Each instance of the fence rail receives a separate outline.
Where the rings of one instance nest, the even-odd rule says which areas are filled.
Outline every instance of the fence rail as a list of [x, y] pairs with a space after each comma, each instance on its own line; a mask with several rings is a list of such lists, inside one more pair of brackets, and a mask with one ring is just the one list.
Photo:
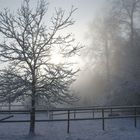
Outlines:
[[[52, 117], [50, 118], [52, 119], [37, 119], [34, 121], [39, 122], [48, 122], [63, 121], [67, 122], [67, 133], [71, 132], [70, 131], [70, 122], [72, 121], [76, 121], [93, 120], [101, 120], [102, 122], [102, 129], [105, 130], [105, 120], [109, 119], [134, 118], [134, 126], [136, 129], [137, 125], [137, 118], [139, 118], [140, 116], [140, 106], [118, 106], [100, 107], [95, 106], [97, 107], [90, 106], [92, 107], [84, 107], [66, 108], [59, 108], [43, 110], [36, 110], [36, 113], [50, 113]], [[30, 110], [10, 110], [12, 111], [4, 110], [0, 110], [0, 114], [6, 114], [8, 113], [12, 115], [13, 114], [30, 114]], [[30, 120], [29, 119], [19, 120], [7, 120], [14, 116], [12, 116], [2, 119], [0, 119], [0, 123], [17, 123], [30, 122]], [[89, 117], [83, 117], [81, 118], [76, 116], [81, 113], [89, 113], [92, 115]], [[62, 118], [58, 119], [59, 118], [53, 118], [56, 116], [60, 115], [58, 116], [65, 115], [66, 118]], [[98, 112], [99, 114], [99, 116], [95, 116]]]

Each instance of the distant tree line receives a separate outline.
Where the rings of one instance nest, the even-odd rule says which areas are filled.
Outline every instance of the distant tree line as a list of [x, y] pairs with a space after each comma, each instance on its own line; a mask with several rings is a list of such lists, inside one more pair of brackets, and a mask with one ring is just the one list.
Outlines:
[[90, 104], [126, 105], [135, 105], [140, 104], [140, 45], [140, 0], [112, 0], [110, 1], [106, 1], [106, 3], [100, 14], [94, 19], [90, 26], [90, 30], [88, 36], [92, 41], [91, 46], [90, 44], [90, 49], [86, 51], [85, 55], [89, 58], [89, 62], [87, 65], [93, 72], [91, 80], [92, 81], [86, 82], [89, 87], [87, 91], [90, 89], [89, 95], [84, 95], [90, 100], [91, 100]]

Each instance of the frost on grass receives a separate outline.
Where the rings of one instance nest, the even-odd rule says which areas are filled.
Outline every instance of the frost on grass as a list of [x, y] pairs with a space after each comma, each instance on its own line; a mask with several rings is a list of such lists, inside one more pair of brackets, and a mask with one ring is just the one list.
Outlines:
[[[29, 123], [0, 123], [0, 140], [94, 140], [122, 140], [139, 140], [140, 138], [139, 131], [140, 133], [140, 128], [139, 124], [136, 129], [135, 127], [134, 129], [134, 119], [115, 119], [110, 120], [105, 120], [105, 131], [102, 130], [102, 122], [101, 120], [79, 121], [70, 122], [70, 134], [67, 134], [67, 122], [37, 122], [36, 125], [36, 135], [34, 136], [30, 136], [28, 135]], [[10, 118], [13, 119], [27, 119], [29, 115], [14, 115], [14, 118]], [[38, 118], [42, 119], [48, 116], [45, 115], [47, 114], [40, 114], [39, 116], [38, 114]], [[138, 118], [137, 124], [138, 124], [140, 120]]]

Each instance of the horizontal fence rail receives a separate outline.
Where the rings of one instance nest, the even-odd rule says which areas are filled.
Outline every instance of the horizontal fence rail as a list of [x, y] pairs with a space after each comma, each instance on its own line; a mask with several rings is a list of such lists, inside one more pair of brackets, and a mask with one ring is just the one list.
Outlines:
[[[134, 118], [134, 126], [136, 129], [137, 125], [137, 118], [140, 117], [140, 106], [111, 106], [107, 107], [95, 106], [91, 106], [89, 107], [84, 107], [66, 108], [58, 108], [52, 109], [36, 110], [36, 114], [39, 113], [47, 113], [52, 117], [50, 117], [47, 119], [37, 119], [34, 121], [39, 122], [52, 122], [63, 121], [67, 122], [67, 133], [71, 132], [70, 131], [70, 122], [72, 121], [76, 121], [95, 120], [101, 120], [102, 122], [102, 129], [105, 130], [105, 120], [110, 119], [117, 119], [130, 118]], [[14, 117], [14, 114], [29, 114], [32, 112], [29, 110], [9, 110], [11, 111], [5, 110], [0, 110], [0, 114], [12, 114], [7, 117], [0, 118], [0, 123], [17, 123], [30, 122], [30, 120], [28, 119], [13, 120], [9, 120], [9, 119]], [[77, 116], [82, 113], [83, 114], [90, 114], [90, 117], [81, 117]], [[65, 115], [65, 118], [62, 118], [62, 115]], [[58, 116], [60, 116], [60, 118], [55, 118]], [[98, 116], [95, 115], [98, 113]]]

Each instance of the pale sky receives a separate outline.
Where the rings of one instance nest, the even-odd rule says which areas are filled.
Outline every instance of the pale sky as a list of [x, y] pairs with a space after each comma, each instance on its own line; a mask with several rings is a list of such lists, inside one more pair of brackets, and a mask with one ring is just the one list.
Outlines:
[[[93, 21], [93, 19], [96, 15], [102, 8], [102, 6], [105, 0], [47, 0], [45, 1], [49, 2], [49, 7], [48, 11], [51, 15], [52, 14], [55, 7], [57, 8], [62, 7], [60, 8], [67, 10], [65, 11], [69, 11], [72, 5], [78, 9], [74, 15], [73, 16], [73, 17], [76, 22], [73, 28], [72, 32], [74, 33], [77, 40], [85, 44], [86, 42], [85, 35], [88, 30], [88, 24]], [[3, 8], [7, 8], [11, 9], [11, 11], [15, 10], [20, 7], [21, 4], [23, 0], [0, 0], [0, 12]], [[35, 6], [38, 0], [30, 0], [32, 6]]]

